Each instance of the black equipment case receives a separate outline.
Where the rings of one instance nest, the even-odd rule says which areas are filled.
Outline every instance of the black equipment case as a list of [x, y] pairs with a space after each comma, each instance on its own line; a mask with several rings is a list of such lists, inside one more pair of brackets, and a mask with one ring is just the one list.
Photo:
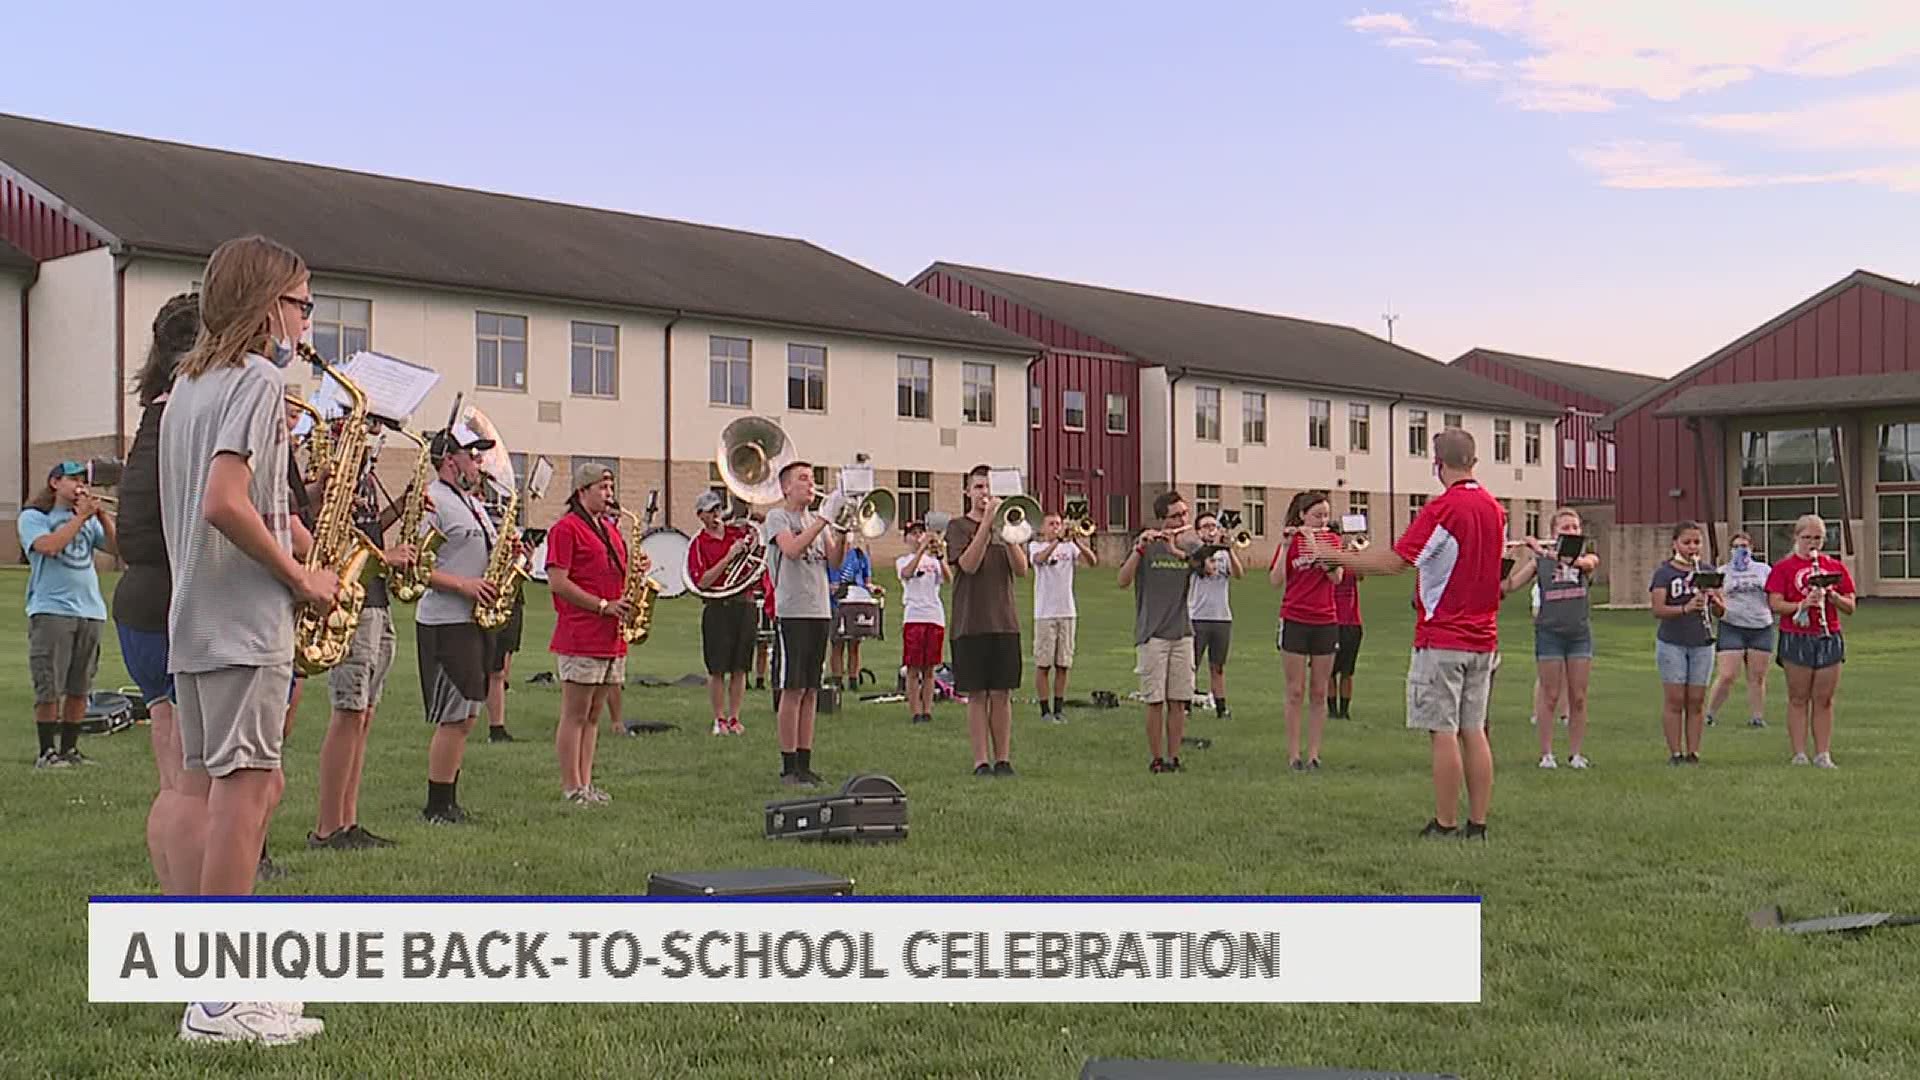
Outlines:
[[653, 872], [648, 877], [648, 895], [681, 896], [844, 896], [854, 893], [853, 879], [815, 873], [807, 870], [776, 868], [763, 869], [669, 872]]
[[908, 833], [907, 803], [904, 791], [893, 779], [879, 774], [859, 774], [847, 780], [836, 794], [768, 803], [765, 808], [765, 837], [776, 839], [831, 839], [902, 840]]

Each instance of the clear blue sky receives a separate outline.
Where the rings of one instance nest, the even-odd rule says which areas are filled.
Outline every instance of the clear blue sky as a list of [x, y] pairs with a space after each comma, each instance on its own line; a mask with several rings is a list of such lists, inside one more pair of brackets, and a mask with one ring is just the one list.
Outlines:
[[1379, 332], [1390, 301], [1401, 342], [1443, 360], [1477, 344], [1665, 375], [1858, 267], [1920, 279], [1920, 23], [1905, 0], [1737, 5], [1780, 10], [1765, 20], [1709, 18], [1723, 0], [1699, 0], [1697, 18], [1673, 19], [1669, 5], [1615, 0], [1569, 16], [1524, 0], [1427, 0], [1402, 4], [748, 4], [737, 8], [566, 2], [444, 6], [330, 2], [315, 4], [34, 5], [11, 16], [0, 111], [219, 147], [807, 238], [900, 280], [940, 258], [1340, 322]]

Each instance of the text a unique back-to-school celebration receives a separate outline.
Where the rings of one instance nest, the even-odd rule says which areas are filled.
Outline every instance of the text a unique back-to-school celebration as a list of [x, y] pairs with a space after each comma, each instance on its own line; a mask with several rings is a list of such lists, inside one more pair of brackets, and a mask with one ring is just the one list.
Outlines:
[[1462, 0], [1363, 9], [1345, 2], [1212, 12], [1033, 9], [648, 13], [576, 6], [422, 25], [407, 12], [26, 12], [0, 118], [0, 460], [10, 557], [14, 782], [0, 797], [17, 912], [8, 1075], [401, 1074], [447, 1068], [731, 1077], [1920, 1076], [1920, 1048], [1896, 1021], [1920, 928], [1903, 813], [1920, 559], [1920, 286], [1914, 244], [1920, 51], [1913, 12], [1886, 0], [1695, 18], [1628, 5]]

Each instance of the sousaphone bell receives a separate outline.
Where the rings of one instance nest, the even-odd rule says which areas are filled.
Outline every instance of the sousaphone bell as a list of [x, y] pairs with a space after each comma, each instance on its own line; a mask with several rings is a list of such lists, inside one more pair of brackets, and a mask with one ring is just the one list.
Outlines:
[[723, 483], [734, 496], [753, 506], [767, 506], [781, 501], [780, 471], [798, 459], [794, 444], [776, 422], [764, 417], [748, 416], [731, 421], [720, 433], [716, 461]]

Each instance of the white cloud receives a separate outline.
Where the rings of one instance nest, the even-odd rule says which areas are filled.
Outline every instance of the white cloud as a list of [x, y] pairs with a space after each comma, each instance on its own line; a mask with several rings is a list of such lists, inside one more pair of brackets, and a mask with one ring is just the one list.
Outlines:
[[1541, 87], [1526, 85], [1509, 85], [1499, 99], [1522, 110], [1559, 113], [1579, 112], [1588, 113], [1610, 112], [1617, 108], [1616, 102], [1606, 94], [1593, 91], [1562, 87]]
[[1920, 88], [1837, 99], [1790, 110], [1768, 112], [1703, 114], [1690, 117], [1688, 123], [1706, 130], [1763, 137], [1766, 141], [1791, 149], [1817, 151], [1920, 150]]
[[1403, 15], [1395, 13], [1365, 13], [1348, 20], [1347, 25], [1352, 29], [1365, 33], [1389, 33], [1412, 36], [1417, 33], [1414, 23]]
[[1459, 57], [1443, 55], [1420, 56], [1415, 62], [1421, 65], [1442, 68], [1451, 71], [1461, 78], [1471, 81], [1484, 81], [1498, 78], [1501, 74], [1501, 66], [1496, 62], [1481, 60], [1467, 60]]
[[1391, 48], [1435, 49], [1439, 47], [1437, 42], [1431, 38], [1416, 36], [1399, 36], [1387, 40], [1386, 45]]
[[1851, 183], [1885, 187], [1895, 191], [1920, 192], [1920, 161], [1903, 165], [1807, 172], [1728, 173], [1721, 165], [1692, 156], [1681, 143], [1667, 141], [1613, 140], [1571, 151], [1575, 160], [1599, 176], [1602, 186], [1634, 190], [1679, 189], [1727, 189], [1795, 185]]

